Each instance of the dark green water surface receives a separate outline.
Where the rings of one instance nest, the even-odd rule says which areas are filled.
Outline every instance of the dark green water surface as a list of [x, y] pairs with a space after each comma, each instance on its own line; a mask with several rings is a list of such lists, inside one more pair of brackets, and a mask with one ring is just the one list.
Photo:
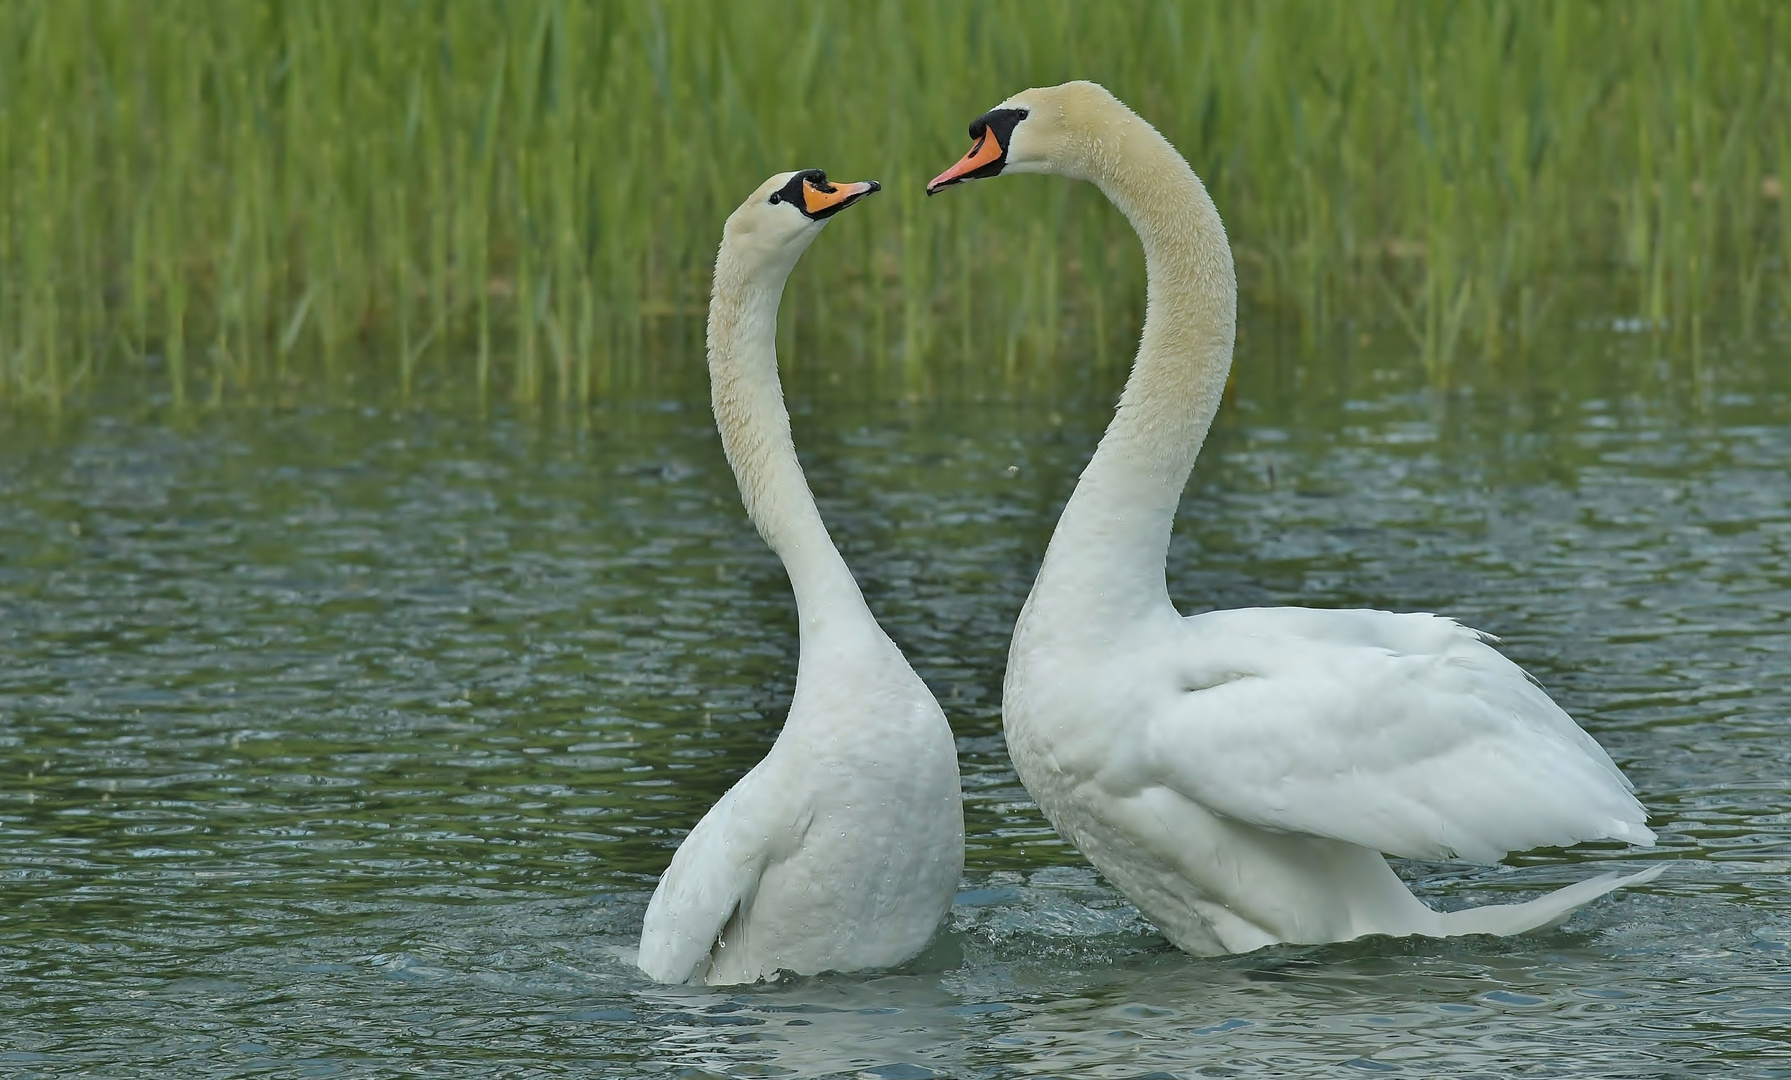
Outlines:
[[794, 611], [780, 568], [748, 528], [703, 403], [602, 407], [582, 417], [381, 406], [0, 420], [0, 1076], [196, 1077], [587, 1076], [1143, 1077], [1356, 1075], [1791, 1077], [1791, 382], [1782, 347], [1685, 353], [1646, 337], [1592, 327], [1449, 393], [1428, 390], [1412, 362], [1371, 353], [1303, 360], [1296, 344], [1246, 343], [1237, 386], [1192, 483], [1171, 557], [1171, 588], [1186, 609], [1282, 602], [1445, 611], [1496, 634], [1627, 768], [1662, 837], [1655, 851], [1600, 845], [1514, 856], [1504, 867], [1402, 863], [1418, 891], [1440, 906], [1518, 899], [1610, 867], [1673, 864], [1656, 883], [1602, 900], [1557, 931], [1515, 940], [1368, 941], [1204, 961], [1176, 953], [1042, 821], [1008, 766], [997, 716], [1006, 638], [1061, 503], [1103, 424], [1114, 387], [1081, 383], [1021, 404], [931, 406], [852, 402], [842, 389], [797, 392], [795, 431], [825, 513], [877, 612], [943, 702], [960, 738], [970, 844], [964, 887], [941, 941], [905, 970], [719, 991], [652, 986], [631, 965], [645, 900], [680, 836], [773, 740], [795, 677]]

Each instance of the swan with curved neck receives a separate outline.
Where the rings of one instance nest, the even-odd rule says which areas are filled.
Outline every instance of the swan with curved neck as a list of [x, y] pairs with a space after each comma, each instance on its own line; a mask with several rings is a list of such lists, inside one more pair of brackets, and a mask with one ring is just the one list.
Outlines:
[[1600, 875], [1528, 902], [1438, 913], [1415, 898], [1382, 854], [1495, 862], [1510, 851], [1606, 838], [1651, 845], [1646, 814], [1610, 757], [1483, 635], [1439, 615], [1281, 608], [1218, 611], [1183, 619], [1169, 599], [1164, 568], [1176, 506], [1220, 401], [1233, 354], [1237, 290], [1232, 255], [1219, 214], [1200, 180], [1166, 138], [1100, 86], [1079, 81], [1020, 93], [971, 123], [972, 151], [927, 186], [930, 195], [958, 183], [1015, 172], [1050, 173], [1094, 182], [1138, 232], [1147, 265], [1147, 312], [1136, 360], [1113, 419], [1063, 512], [1012, 638], [1003, 699], [1004, 730], [1018, 775], [1051, 822], [1183, 950], [1203, 955], [1246, 951], [1277, 942], [1325, 943], [1369, 935], [1513, 934], [1554, 924], [1599, 895], [1657, 874]]
[[831, 184], [819, 170], [771, 177], [728, 218], [717, 259], [707, 332], [715, 420], [750, 517], [789, 573], [797, 604], [800, 640], [797, 681], [787, 721], [768, 755], [720, 799], [683, 841], [659, 882], [644, 918], [638, 965], [659, 982], [721, 985], [751, 982], [785, 971], [806, 974], [893, 966], [917, 954], [933, 936], [958, 886], [963, 864], [963, 821], [955, 742], [939, 705], [870, 612], [848, 567], [827, 533], [795, 453], [777, 372], [775, 333], [780, 298], [789, 273], [830, 217], [878, 189], [877, 183]]

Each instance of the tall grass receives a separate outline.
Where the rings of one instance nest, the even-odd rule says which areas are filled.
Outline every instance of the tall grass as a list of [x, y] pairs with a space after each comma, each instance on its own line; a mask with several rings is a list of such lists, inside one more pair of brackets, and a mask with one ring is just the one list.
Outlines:
[[1124, 361], [1143, 295], [1141, 263], [1123, 225], [1092, 190], [1033, 178], [976, 186], [928, 202], [920, 185], [964, 150], [966, 121], [1017, 89], [1081, 76], [1104, 82], [1166, 132], [1208, 180], [1231, 232], [1248, 298], [1266, 315], [1297, 319], [1315, 343], [1349, 320], [1388, 320], [1406, 330], [1436, 370], [1521, 349], [1575, 280], [1608, 281], [1606, 310], [1686, 333], [1718, 319], [1747, 333], [1782, 315], [1791, 296], [1790, 12], [1773, 3], [1413, 3], [1391, 0], [1092, 5], [1044, 0], [861, 0], [855, 3], [362, 0], [12, 0], [0, 6], [0, 398], [50, 403], [113, 386], [193, 401], [326, 379], [466, 380], [488, 395], [582, 401], [700, 384], [701, 316], [720, 219], [767, 174], [796, 166], [884, 180], [887, 193], [838, 220], [786, 299], [785, 333], [835, 376], [920, 395], [1029, 385]]

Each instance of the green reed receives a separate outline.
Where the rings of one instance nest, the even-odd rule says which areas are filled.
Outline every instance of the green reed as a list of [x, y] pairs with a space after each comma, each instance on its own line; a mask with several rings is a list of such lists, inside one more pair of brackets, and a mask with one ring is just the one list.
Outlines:
[[1142, 264], [1122, 221], [1088, 188], [1029, 177], [925, 199], [920, 185], [964, 150], [966, 121], [1017, 89], [1083, 76], [1105, 82], [1181, 146], [1210, 185], [1228, 224], [1253, 319], [1294, 318], [1314, 344], [1354, 323], [1402, 326], [1440, 379], [1462, 363], [1520, 352], [1583, 282], [1598, 285], [1596, 314], [1642, 318], [1666, 332], [1694, 334], [1715, 320], [1749, 333], [1783, 318], [1791, 299], [1791, 77], [1791, 14], [1768, 3], [1269, 2], [1089, 5], [1041, 0], [869, 0], [856, 4], [413, 0], [13, 0], [0, 6], [0, 398], [50, 403], [115, 387], [187, 402], [330, 381], [469, 382], [483, 395], [579, 402], [700, 386], [702, 314], [720, 219], [767, 174], [799, 166], [885, 181], [886, 194], [839, 220], [806, 261], [786, 301], [784, 336], [809, 374], [917, 396], [1037, 387], [1124, 362], [1142, 305]]

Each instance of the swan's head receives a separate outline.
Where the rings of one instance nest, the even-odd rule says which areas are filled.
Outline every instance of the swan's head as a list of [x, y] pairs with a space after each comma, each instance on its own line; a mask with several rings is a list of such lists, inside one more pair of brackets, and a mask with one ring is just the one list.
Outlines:
[[926, 185], [929, 196], [955, 184], [1014, 172], [1053, 173], [1078, 178], [1089, 178], [1089, 153], [1101, 126], [1113, 116], [1130, 114], [1106, 88], [1091, 82], [1077, 81], [1046, 88], [1035, 88], [1018, 93], [972, 121], [968, 131], [973, 145], [963, 158]]
[[832, 216], [881, 188], [877, 181], [832, 184], [821, 169], [779, 173], [765, 181], [726, 221], [723, 246], [754, 261], [794, 262]]

